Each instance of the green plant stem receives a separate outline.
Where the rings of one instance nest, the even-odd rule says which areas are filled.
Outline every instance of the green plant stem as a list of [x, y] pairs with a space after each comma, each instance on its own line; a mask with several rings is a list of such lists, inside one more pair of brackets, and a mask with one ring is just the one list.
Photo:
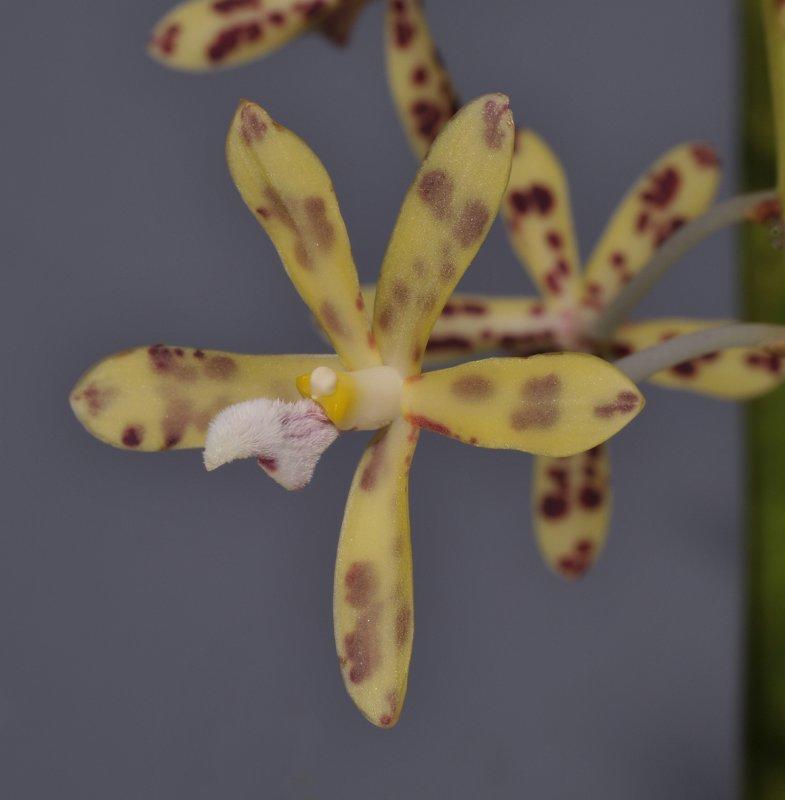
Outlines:
[[[782, 800], [785, 796], [785, 390], [781, 389], [749, 404], [746, 414], [747, 472], [747, 591], [744, 796], [749, 800]], [[741, 0], [743, 13], [741, 50], [743, 59], [742, 138], [742, 183], [745, 191], [773, 186], [776, 180], [775, 135], [760, 0]], [[781, 252], [774, 249], [764, 225], [746, 225], [741, 236], [741, 259], [745, 318], [774, 323], [785, 323], [785, 261]]]

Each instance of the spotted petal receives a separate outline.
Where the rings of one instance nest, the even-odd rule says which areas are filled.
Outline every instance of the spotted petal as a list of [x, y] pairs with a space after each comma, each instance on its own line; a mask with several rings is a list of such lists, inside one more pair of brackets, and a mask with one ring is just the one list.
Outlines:
[[479, 446], [520, 450], [542, 455], [565, 456], [588, 450], [611, 437], [634, 418], [643, 407], [643, 398], [634, 384], [616, 368], [595, 356], [579, 353], [561, 353], [518, 358], [493, 358], [410, 377], [404, 384], [402, 407], [405, 417], [413, 424]]
[[371, 336], [360, 292], [359, 283], [347, 233], [329, 176], [318, 158], [300, 138], [276, 122], [261, 107], [249, 102], [242, 102], [230, 127], [227, 142], [227, 159], [232, 176], [248, 208], [270, 236], [293, 283], [318, 320], [348, 370], [378, 365], [381, 361]]
[[339, 366], [336, 356], [299, 355], [259, 356], [163, 345], [150, 347], [139, 347], [106, 357], [88, 370], [77, 383], [70, 396], [71, 406], [78, 419], [92, 435], [112, 446], [144, 451], [203, 447], [209, 421], [220, 411], [230, 405], [258, 397], [295, 401], [301, 399], [295, 385], [295, 377], [320, 365]]
[[608, 531], [611, 511], [610, 464], [607, 445], [599, 445], [586, 452], [566, 458], [536, 457], [533, 490], [534, 525], [538, 546], [544, 560], [552, 570], [571, 581], [584, 575], [597, 559], [604, 546]]
[[148, 48], [150, 55], [166, 65], [176, 69], [190, 71], [204, 71], [238, 65], [260, 58], [277, 49], [313, 26], [328, 19], [329, 12], [341, 6], [341, 0], [191, 0], [175, 7], [155, 26]]
[[379, 432], [368, 447], [357, 469], [349, 496], [340, 536], [334, 583], [334, 629], [341, 670], [347, 690], [364, 716], [375, 725], [388, 728], [396, 723], [401, 712], [406, 690], [413, 632], [413, 590], [408, 498], [409, 467], [419, 432], [400, 418]]
[[[677, 388], [728, 400], [748, 400], [771, 391], [785, 380], [785, 363], [782, 358], [770, 352], [757, 348], [732, 348], [680, 363], [669, 370], [657, 373], [651, 380], [655, 383], [672, 388]], [[729, 320], [701, 320], [678, 318], [664, 318], [626, 324], [617, 331], [612, 349], [617, 356], [626, 355], [681, 335], [726, 324]]]
[[393, 99], [411, 148], [418, 159], [424, 158], [433, 141], [446, 123], [458, 109], [459, 103], [449, 74], [444, 67], [432, 37], [420, 0], [388, 0], [386, 18], [386, 57], [387, 73]]
[[560, 161], [544, 140], [533, 131], [524, 129], [517, 131], [510, 180], [502, 208], [511, 245], [550, 305], [555, 306], [575, 305], [580, 295], [580, 265], [570, 203], [568, 184]]
[[434, 323], [452, 292], [481, 245], [497, 212], [508, 179], [513, 140], [513, 124], [506, 96], [496, 94], [483, 96], [464, 107], [448, 124], [434, 143], [405, 199], [385, 256], [377, 289], [373, 329], [385, 362], [408, 375], [419, 371], [426, 344]]
[[599, 311], [610, 302], [624, 285], [646, 264], [658, 247], [683, 225], [708, 210], [716, 193], [721, 175], [718, 157], [712, 147], [705, 143], [691, 142], [675, 147], [662, 156], [632, 187], [613, 214], [588, 263], [585, 282], [585, 304]]
[[[546, 309], [544, 302], [538, 298], [477, 295], [455, 293], [445, 305], [435, 324], [426, 348], [425, 363], [434, 364], [457, 360], [472, 355], [503, 350], [522, 356], [555, 349], [555, 330], [559, 322], [557, 316]], [[363, 286], [363, 294], [367, 307], [372, 308], [374, 304], [375, 286]]]
[[522, 356], [555, 349], [555, 334], [559, 321], [556, 315], [547, 309], [543, 301], [538, 298], [520, 297], [501, 297], [455, 293], [450, 299], [437, 320], [426, 348], [426, 363], [432, 364], [478, 354], [503, 350]]

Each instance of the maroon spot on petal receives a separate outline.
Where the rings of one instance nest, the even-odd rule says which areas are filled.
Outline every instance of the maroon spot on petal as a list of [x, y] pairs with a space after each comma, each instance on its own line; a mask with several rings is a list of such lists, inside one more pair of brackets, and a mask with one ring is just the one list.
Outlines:
[[428, 342], [426, 346], [426, 352], [431, 353], [436, 353], [453, 350], [463, 352], [468, 351], [472, 349], [472, 341], [467, 338], [455, 335], [450, 336], [433, 336]]
[[454, 186], [452, 179], [445, 170], [437, 169], [428, 172], [422, 176], [418, 184], [418, 194], [428, 207], [436, 219], [443, 220], [450, 216]]
[[557, 250], [561, 249], [563, 245], [563, 239], [560, 233], [553, 231], [549, 231], [546, 236], [546, 240], [548, 244], [552, 249]]
[[644, 232], [649, 226], [650, 218], [648, 214], [643, 212], [638, 215], [636, 220], [635, 227], [636, 231], [640, 233]]
[[713, 147], [706, 143], [697, 143], [691, 147], [691, 154], [698, 165], [702, 167], [715, 168], [720, 165], [720, 159], [717, 153]]
[[324, 301], [319, 308], [319, 318], [327, 331], [337, 336], [345, 338], [348, 336], [348, 332], [343, 323], [339, 313], [334, 305], [328, 301]]
[[461, 377], [454, 381], [451, 386], [451, 390], [454, 395], [464, 400], [481, 400], [490, 397], [493, 393], [493, 385], [491, 381], [482, 375], [475, 375], [469, 374]]
[[594, 409], [595, 416], [603, 418], [610, 418], [617, 414], [621, 415], [630, 413], [639, 405], [639, 398], [634, 392], [628, 391], [621, 391], [613, 402], [597, 406]]
[[317, 247], [329, 250], [333, 245], [335, 238], [335, 233], [333, 225], [327, 218], [325, 201], [319, 197], [310, 197], [305, 200], [305, 211], [309, 221], [313, 234], [314, 241]]
[[196, 349], [193, 353], [193, 356], [198, 359], [203, 359], [207, 356], [206, 355], [204, 351], [200, 349]]
[[508, 202], [514, 211], [515, 213], [523, 215], [527, 213], [529, 209], [529, 205], [528, 194], [524, 191], [520, 190], [516, 190], [509, 193], [508, 198]]
[[416, 30], [414, 26], [409, 20], [403, 19], [396, 21], [393, 27], [393, 32], [396, 45], [401, 48], [405, 48], [408, 47], [414, 37]]
[[308, 1], [294, 3], [293, 9], [302, 15], [307, 19], [313, 19], [325, 10], [325, 0], [306, 0]]
[[686, 224], [686, 219], [682, 217], [677, 216], [663, 223], [658, 226], [655, 234], [654, 241], [655, 247], [659, 247], [673, 235], [677, 231]]
[[564, 497], [555, 495], [546, 495], [542, 500], [540, 504], [540, 509], [541, 515], [550, 519], [556, 519], [564, 516], [568, 509], [568, 505], [567, 501]]
[[452, 436], [451, 430], [443, 424], [422, 415], [406, 415], [407, 420], [412, 424], [424, 429], [440, 434], [448, 436]]
[[260, 0], [216, 0], [212, 4], [213, 10], [221, 14], [228, 14], [238, 10], [250, 8], [258, 8], [260, 5]]
[[384, 714], [379, 717], [379, 725], [382, 727], [388, 727], [392, 724], [393, 720], [392, 716], [388, 714]]
[[177, 24], [171, 24], [162, 31], [160, 35], [152, 39], [151, 45], [158, 48], [161, 53], [166, 56], [170, 56], [175, 52], [177, 40], [181, 31], [181, 26]]
[[391, 305], [387, 304], [382, 306], [379, 310], [376, 319], [381, 330], [386, 331], [390, 330], [395, 318], [395, 311]]
[[99, 387], [95, 383], [91, 383], [80, 392], [76, 393], [72, 396], [72, 400], [76, 402], [84, 402], [87, 408], [88, 413], [92, 416], [98, 416], [114, 398], [118, 394], [118, 390], [108, 387]]
[[205, 374], [210, 378], [216, 380], [225, 381], [234, 377], [238, 370], [237, 364], [234, 359], [228, 356], [213, 356], [206, 361], [204, 366]]
[[391, 294], [393, 301], [397, 304], [402, 306], [407, 304], [410, 298], [411, 291], [404, 281], [397, 279], [393, 284], [391, 288]]
[[436, 137], [443, 124], [447, 120], [447, 116], [438, 105], [430, 101], [422, 100], [413, 102], [410, 108], [411, 113], [415, 121], [415, 126], [419, 134], [427, 141], [432, 142]]
[[373, 600], [378, 588], [378, 580], [375, 569], [372, 563], [368, 561], [359, 561], [353, 563], [347, 571], [344, 580], [346, 591], [346, 601], [355, 608], [366, 608]]
[[549, 374], [544, 376], [530, 379], [525, 382], [522, 388], [522, 405], [511, 414], [510, 423], [514, 430], [524, 430], [532, 428], [549, 428], [556, 424], [560, 414], [558, 404], [558, 399], [561, 392], [561, 380], [556, 374]]
[[488, 147], [495, 150], [500, 149], [504, 141], [507, 131], [502, 127], [502, 123], [510, 106], [505, 103], [500, 103], [493, 100], [487, 100], [483, 109], [484, 135], [484, 139]]
[[264, 138], [267, 130], [267, 125], [258, 110], [249, 105], [245, 105], [240, 113], [240, 118], [241, 134], [244, 141], [249, 145]]
[[651, 173], [648, 178], [648, 186], [641, 192], [640, 197], [643, 202], [661, 209], [667, 207], [675, 198], [679, 190], [681, 182], [681, 176], [675, 168], [667, 166], [657, 173]]
[[378, 605], [367, 610], [362, 617], [358, 619], [355, 629], [344, 637], [345, 658], [349, 666], [348, 678], [353, 683], [361, 683], [370, 678], [379, 666], [381, 654], [378, 627], [378, 620], [380, 609]]
[[603, 497], [602, 493], [592, 486], [584, 486], [581, 490], [579, 497], [580, 502], [583, 507], [588, 510], [592, 510], [601, 505]]
[[385, 438], [379, 438], [372, 444], [368, 461], [361, 475], [360, 482], [360, 488], [364, 491], [371, 491], [376, 487], [379, 475], [384, 463]]
[[355, 301], [355, 305], [358, 311], [363, 311], [365, 308], [365, 302], [363, 297], [362, 292], [359, 292], [357, 296]]
[[215, 63], [222, 61], [242, 44], [255, 42], [262, 37], [263, 31], [262, 25], [258, 22], [252, 22], [246, 24], [234, 26], [220, 32], [207, 47], [207, 53], [209, 60]]
[[613, 358], [621, 358], [630, 354], [635, 351], [632, 346], [626, 343], [616, 341], [610, 344], [609, 349], [610, 356]]
[[686, 378], [694, 377], [698, 371], [696, 363], [692, 361], [685, 361], [675, 365], [670, 370], [679, 377]]
[[395, 621], [395, 640], [398, 647], [402, 648], [407, 642], [411, 625], [411, 620], [412, 616], [411, 609], [408, 605], [402, 605], [398, 611]]
[[444, 261], [439, 268], [439, 277], [445, 282], [449, 282], [453, 280], [456, 274], [456, 268], [455, 264], [449, 261]]
[[122, 443], [127, 447], [132, 448], [138, 447], [142, 443], [144, 432], [143, 427], [139, 425], [132, 425], [125, 428], [122, 434], [121, 439]]
[[422, 85], [426, 83], [428, 79], [429, 75], [427, 68], [424, 66], [419, 66], [414, 68], [411, 74], [411, 82], [416, 85]]
[[530, 190], [530, 198], [533, 204], [539, 213], [544, 216], [549, 214], [553, 209], [555, 205], [555, 199], [553, 194], [547, 187], [540, 184], [533, 184]]
[[269, 12], [267, 19], [270, 24], [278, 27], [283, 25], [285, 22], [285, 14], [279, 11]]
[[490, 213], [486, 205], [481, 200], [474, 200], [466, 203], [454, 225], [453, 230], [455, 237], [460, 245], [465, 248], [471, 246], [481, 238], [490, 219]]

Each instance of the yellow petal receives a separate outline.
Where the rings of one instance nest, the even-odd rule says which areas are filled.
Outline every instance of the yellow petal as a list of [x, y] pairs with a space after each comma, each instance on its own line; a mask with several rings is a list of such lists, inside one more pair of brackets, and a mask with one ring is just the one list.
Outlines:
[[431, 35], [420, 0], [388, 0], [386, 18], [386, 62], [388, 79], [393, 99], [410, 145], [418, 159], [424, 158], [431, 144], [444, 126], [457, 110], [459, 105], [450, 76], [443, 64]]
[[785, 209], [785, 4], [779, 0], [761, 0], [763, 9], [763, 19], [765, 31], [775, 127], [777, 155], [778, 190], [781, 209]]
[[580, 298], [580, 265], [570, 203], [568, 184], [560, 160], [543, 139], [531, 130], [523, 129], [517, 132], [510, 180], [502, 208], [511, 245], [550, 305], [557, 306], [574, 305]]
[[293, 283], [318, 320], [347, 369], [357, 369], [380, 364], [379, 355], [371, 336], [347, 233], [329, 176], [318, 158], [300, 138], [276, 122], [260, 106], [242, 101], [232, 122], [227, 139], [227, 159], [233, 179], [248, 208], [270, 236]]
[[[732, 348], [679, 364], [671, 369], [656, 374], [651, 380], [659, 385], [686, 390], [728, 400], [747, 400], [769, 392], [785, 380], [785, 365], [782, 358], [757, 348]], [[622, 356], [678, 336], [729, 323], [728, 320], [700, 320], [680, 318], [663, 318], [627, 324], [619, 328], [614, 338], [613, 351], [615, 355]]]
[[483, 96], [464, 107], [448, 124], [434, 143], [404, 201], [383, 262], [374, 309], [374, 331], [385, 363], [408, 375], [418, 371], [431, 330], [445, 303], [481, 245], [497, 212], [508, 177], [513, 141], [513, 124], [506, 96], [496, 94]]
[[610, 464], [607, 445], [600, 445], [586, 452], [566, 458], [553, 458], [541, 456], [536, 458], [533, 488], [533, 504], [536, 538], [541, 555], [550, 568], [570, 581], [583, 576], [595, 562], [604, 546], [609, 526], [611, 509]]
[[219, 0], [192, 0], [174, 7], [154, 28], [148, 48], [150, 55], [169, 67], [189, 71], [204, 71], [238, 65], [265, 56], [323, 20], [330, 10], [340, 5], [339, 0]]
[[359, 465], [350, 491], [340, 536], [334, 583], [334, 625], [337, 651], [346, 688], [363, 715], [376, 726], [389, 727], [397, 723], [406, 692], [413, 631], [413, 601], [412, 562], [408, 500], [408, 478], [410, 464], [419, 432], [400, 418], [379, 432], [368, 447]]
[[242, 401], [260, 397], [296, 401], [300, 397], [295, 385], [296, 376], [320, 365], [339, 366], [336, 356], [303, 355], [255, 356], [158, 344], [126, 350], [104, 358], [88, 370], [80, 379], [71, 393], [70, 402], [75, 415], [89, 432], [107, 444], [128, 449], [147, 451], [203, 447], [208, 423], [223, 408]]
[[534, 355], [527, 358], [492, 358], [411, 377], [404, 384], [402, 407], [405, 417], [414, 424], [479, 446], [515, 449], [542, 455], [565, 456], [588, 450], [612, 436], [633, 419], [643, 407], [643, 398], [635, 385], [616, 368], [597, 357], [580, 353]]
[[706, 211], [713, 201], [721, 176], [719, 161], [712, 147], [705, 143], [689, 142], [673, 148], [660, 158], [632, 187], [613, 214], [588, 263], [585, 279], [585, 304], [600, 311], [648, 261], [659, 246], [681, 226]]

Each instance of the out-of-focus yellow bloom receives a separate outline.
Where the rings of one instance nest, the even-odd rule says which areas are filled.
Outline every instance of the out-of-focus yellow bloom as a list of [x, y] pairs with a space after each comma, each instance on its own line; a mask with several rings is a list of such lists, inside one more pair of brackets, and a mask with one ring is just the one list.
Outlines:
[[[510, 179], [501, 208], [511, 246], [539, 290], [540, 297], [497, 297], [457, 294], [446, 304], [427, 345], [426, 358], [432, 363], [502, 350], [526, 355], [557, 350], [591, 351], [614, 359], [728, 321], [666, 318], [615, 325], [614, 305], [646, 268], [664, 256], [663, 245], [693, 221], [696, 242], [713, 229], [745, 217], [761, 223], [779, 219], [780, 206], [769, 192], [763, 201], [742, 198], [711, 209], [720, 178], [719, 160], [709, 144], [689, 141], [664, 153], [633, 185], [612, 216], [585, 267], [581, 267], [570, 205], [568, 182], [559, 159], [541, 136], [528, 128], [517, 130]], [[570, 579], [583, 575], [596, 559], [605, 542], [610, 514], [610, 469], [606, 447], [602, 446], [569, 458], [537, 457], [533, 502], [536, 537], [545, 560], [556, 572]], [[453, 84], [437, 52], [419, 0], [388, 0], [386, 39], [389, 86], [406, 135], [417, 158], [422, 158], [450, 115], [455, 96]], [[730, 348], [676, 364], [651, 378], [658, 384], [726, 399], [745, 400], [772, 390], [785, 379], [785, 365], [779, 355], [761, 347]], [[785, 147], [785, 14], [781, 0], [762, 0], [766, 11], [780, 149]], [[780, 175], [785, 167], [785, 154], [780, 154]]]
[[195, 72], [206, 71], [240, 65], [263, 57], [302, 34], [312, 30], [320, 31], [337, 44], [345, 44], [360, 12], [368, 0], [188, 0], [173, 8], [155, 27], [148, 46], [149, 53], [161, 63], [176, 69]]
[[626, 425], [641, 410], [644, 400], [632, 381], [605, 360], [583, 353], [490, 359], [421, 375], [421, 364], [432, 326], [487, 234], [508, 183], [515, 134], [506, 96], [487, 94], [464, 107], [436, 139], [405, 198], [382, 265], [371, 325], [367, 316], [345, 227], [327, 171], [306, 144], [253, 103], [241, 103], [226, 139], [230, 172], [248, 208], [270, 236], [293, 283], [333, 345], [337, 356], [244, 356], [160, 345], [110, 356], [87, 372], [70, 396], [75, 413], [91, 433], [114, 446], [147, 450], [205, 446], [205, 463], [209, 470], [238, 457], [254, 456], [265, 471], [288, 488], [298, 488], [309, 480], [317, 459], [341, 429], [379, 429], [358, 466], [349, 496], [339, 542], [335, 575], [334, 614], [336, 643], [345, 686], [365, 717], [385, 728], [397, 722], [405, 695], [413, 632], [413, 588], [408, 506], [408, 471], [421, 428], [480, 446], [517, 449], [557, 458], [595, 447]]

